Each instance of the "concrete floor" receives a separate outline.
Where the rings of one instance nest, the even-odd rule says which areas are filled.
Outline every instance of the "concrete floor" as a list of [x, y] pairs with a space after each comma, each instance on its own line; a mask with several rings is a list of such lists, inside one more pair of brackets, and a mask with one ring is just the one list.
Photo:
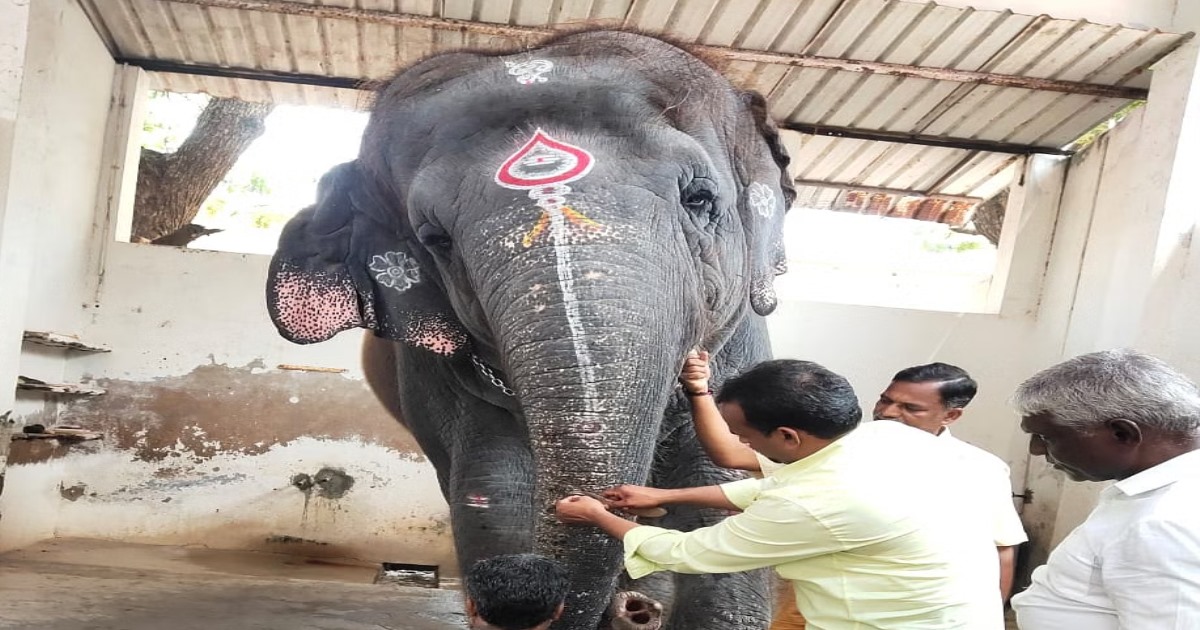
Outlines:
[[[0, 629], [49, 630], [438, 630], [466, 628], [459, 591], [372, 584], [378, 567], [270, 553], [235, 552], [195, 548], [137, 545], [90, 540], [57, 539], [0, 555]], [[1016, 630], [1010, 611], [1006, 628]]]
[[0, 628], [31, 630], [355, 630], [438, 630], [465, 628], [459, 591], [372, 584], [377, 567], [300, 558], [284, 554], [228, 552], [214, 550], [59, 539], [0, 555]]

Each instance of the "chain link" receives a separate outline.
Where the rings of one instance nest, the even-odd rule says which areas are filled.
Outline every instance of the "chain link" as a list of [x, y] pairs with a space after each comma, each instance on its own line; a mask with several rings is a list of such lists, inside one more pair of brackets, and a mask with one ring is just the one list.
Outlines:
[[494, 386], [507, 396], [515, 396], [515, 391], [508, 387], [500, 377], [476, 355], [472, 353], [471, 361], [490, 382]]

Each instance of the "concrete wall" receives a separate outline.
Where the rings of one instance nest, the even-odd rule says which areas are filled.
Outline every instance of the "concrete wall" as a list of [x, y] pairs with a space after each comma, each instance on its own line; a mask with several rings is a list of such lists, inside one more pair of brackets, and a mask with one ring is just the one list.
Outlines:
[[[3, 226], [0, 230], [0, 289], [3, 293], [0, 362], [4, 364], [0, 382], [14, 383], [16, 373], [53, 382], [63, 378], [65, 359], [63, 351], [21, 345], [21, 331], [30, 329], [77, 333], [84, 321], [83, 303], [95, 198], [114, 64], [83, 14], [69, 0], [47, 0], [34, 3], [3, 2], [4, 37], [0, 64], [4, 64], [5, 102], [16, 110], [11, 130], [11, 150], [0, 161], [0, 192], [4, 192]], [[12, 408], [14, 417], [27, 422], [53, 416], [55, 404], [42, 395], [7, 391], [0, 395], [0, 415]], [[11, 98], [12, 83], [19, 80], [19, 107]], [[23, 53], [19, 73], [7, 66], [18, 59], [18, 53]], [[0, 450], [7, 450], [8, 435], [0, 435], [4, 443]]]
[[[14, 384], [19, 373], [20, 353], [30, 266], [26, 256], [26, 244], [33, 229], [33, 214], [15, 204], [11, 185], [13, 160], [17, 151], [16, 134], [29, 28], [29, 6], [25, 0], [0, 0], [0, 294], [6, 297], [0, 301], [0, 383]], [[2, 488], [10, 433], [14, 426], [15, 389], [0, 387], [0, 488]]]
[[[289, 344], [276, 334], [264, 307], [267, 257], [113, 242], [106, 259], [104, 283], [86, 336], [113, 348], [113, 353], [77, 358], [70, 364], [77, 377], [105, 388], [108, 394], [62, 408], [58, 421], [103, 431], [104, 441], [54, 449], [42, 443], [21, 445], [12, 452], [5, 503], [39, 507], [42, 518], [53, 513], [54, 535], [234, 548], [294, 550], [343, 558], [452, 566], [452, 554], [444, 506], [434, 475], [409, 435], [374, 401], [358, 368], [359, 333], [349, 332], [329, 343], [303, 347]], [[280, 370], [280, 364], [346, 371]]]
[[[7, 292], [13, 335], [32, 329], [71, 333], [114, 349], [110, 354], [85, 355], [25, 344], [19, 358], [20, 373], [45, 380], [89, 382], [109, 390], [105, 396], [84, 400], [21, 394], [15, 405], [17, 423], [78, 424], [104, 433], [103, 441], [67, 445], [46, 441], [16, 441], [10, 453], [6, 487], [0, 498], [0, 548], [12, 548], [51, 536], [77, 536], [235, 548], [304, 549], [320, 555], [439, 565], [451, 565], [452, 553], [436, 479], [407, 434], [373, 401], [358, 369], [358, 335], [350, 332], [334, 342], [310, 347], [290, 346], [274, 333], [263, 303], [267, 258], [111, 242], [121, 206], [127, 209], [131, 170], [121, 171], [138, 151], [125, 140], [139, 85], [127, 70], [113, 80], [115, 65], [78, 6], [68, 0], [41, 0], [29, 6], [28, 48], [12, 150], [11, 186], [7, 192], [4, 257], [30, 281], [28, 298]], [[280, 363], [343, 369], [344, 373], [278, 370]]]

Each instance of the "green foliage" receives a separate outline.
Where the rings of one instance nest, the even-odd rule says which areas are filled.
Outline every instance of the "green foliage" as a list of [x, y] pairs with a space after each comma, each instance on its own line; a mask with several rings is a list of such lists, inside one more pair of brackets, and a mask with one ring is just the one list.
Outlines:
[[1086, 132], [1067, 147], [1069, 150], [1078, 151], [1085, 148], [1093, 143], [1106, 133], [1112, 129], [1131, 113], [1138, 108], [1145, 105], [1146, 101], [1142, 100], [1135, 100], [1127, 104], [1102, 122]]
[[192, 131], [200, 114], [211, 99], [207, 94], [187, 94], [159, 91], [150, 91], [147, 102], [146, 115], [142, 123], [141, 147], [162, 153], [174, 152]]
[[926, 240], [922, 243], [921, 247], [923, 251], [934, 253], [963, 253], [983, 249], [983, 244], [975, 239], [970, 240], [960, 240], [956, 242], [949, 240], [944, 240], [936, 242]]
[[263, 211], [254, 213], [252, 222], [255, 227], [261, 229], [268, 229], [287, 221], [292, 216], [277, 212]]

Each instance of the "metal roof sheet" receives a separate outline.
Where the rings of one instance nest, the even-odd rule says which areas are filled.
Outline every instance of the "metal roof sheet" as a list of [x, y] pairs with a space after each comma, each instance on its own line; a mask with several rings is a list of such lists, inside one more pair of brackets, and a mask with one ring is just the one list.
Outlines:
[[[79, 0], [116, 58], [145, 63], [151, 61], [201, 68], [261, 71], [285, 82], [166, 72], [151, 73], [162, 89], [287, 102], [364, 108], [369, 102], [354, 89], [301, 84], [316, 76], [368, 81], [384, 79], [400, 67], [430, 54], [463, 47], [492, 48], [535, 41], [545, 27], [572, 27], [587, 23], [623, 26], [663, 33], [687, 43], [726, 48], [726, 72], [734, 81], [767, 95], [773, 115], [784, 125], [813, 134], [869, 132], [904, 138], [948, 139], [1046, 149], [1062, 148], [1130, 102], [1128, 98], [892, 74], [805, 66], [804, 59], [815, 58], [987, 73], [1108, 86], [1146, 88], [1149, 66], [1191, 36], [1143, 29], [896, 0]], [[798, 180], [973, 197], [992, 193], [1015, 157], [1007, 153], [806, 134], [793, 148]], [[826, 192], [803, 197], [813, 203], [831, 198]], [[765, 53], [767, 59], [736, 52]]]

